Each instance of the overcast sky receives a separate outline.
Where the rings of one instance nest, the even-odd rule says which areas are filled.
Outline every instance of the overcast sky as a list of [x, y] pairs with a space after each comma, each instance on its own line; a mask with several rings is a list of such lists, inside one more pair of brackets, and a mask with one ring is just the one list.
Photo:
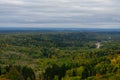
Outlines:
[[55, 27], [76, 28], [74, 27], [79, 28], [120, 28], [120, 0], [0, 0], [0, 27]]

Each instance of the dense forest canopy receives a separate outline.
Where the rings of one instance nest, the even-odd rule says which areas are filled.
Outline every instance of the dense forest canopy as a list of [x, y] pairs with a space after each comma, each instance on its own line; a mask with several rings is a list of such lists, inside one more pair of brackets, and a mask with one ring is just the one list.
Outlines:
[[0, 35], [0, 80], [119, 80], [120, 78], [120, 33], [118, 32], [69, 32], [71, 31], [65, 32], [66, 31], [62, 32], [20, 32], [6, 33], [1, 32]]

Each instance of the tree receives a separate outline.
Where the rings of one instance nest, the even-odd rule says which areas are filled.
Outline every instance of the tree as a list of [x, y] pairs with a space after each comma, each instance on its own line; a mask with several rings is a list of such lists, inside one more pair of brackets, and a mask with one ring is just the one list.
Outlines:
[[30, 80], [35, 80], [35, 74], [33, 70], [32, 69], [25, 66], [25, 67], [22, 68], [22, 74], [25, 80], [27, 80], [27, 78], [30, 78]]

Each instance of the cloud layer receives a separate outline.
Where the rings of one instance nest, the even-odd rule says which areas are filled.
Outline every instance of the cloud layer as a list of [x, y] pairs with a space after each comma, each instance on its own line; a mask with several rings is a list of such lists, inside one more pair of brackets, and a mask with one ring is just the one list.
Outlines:
[[119, 11], [120, 4], [119, 6], [120, 0], [0, 0], [0, 27], [70, 27], [91, 28], [89, 27], [96, 28], [119, 28], [120, 26], [120, 9]]

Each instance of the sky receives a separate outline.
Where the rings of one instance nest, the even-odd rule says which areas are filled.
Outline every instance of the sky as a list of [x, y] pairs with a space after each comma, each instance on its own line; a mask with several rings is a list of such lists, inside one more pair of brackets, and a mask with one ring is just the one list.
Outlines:
[[56, 28], [120, 28], [120, 0], [0, 0], [0, 27], [30, 27], [51, 28], [49, 27]]

